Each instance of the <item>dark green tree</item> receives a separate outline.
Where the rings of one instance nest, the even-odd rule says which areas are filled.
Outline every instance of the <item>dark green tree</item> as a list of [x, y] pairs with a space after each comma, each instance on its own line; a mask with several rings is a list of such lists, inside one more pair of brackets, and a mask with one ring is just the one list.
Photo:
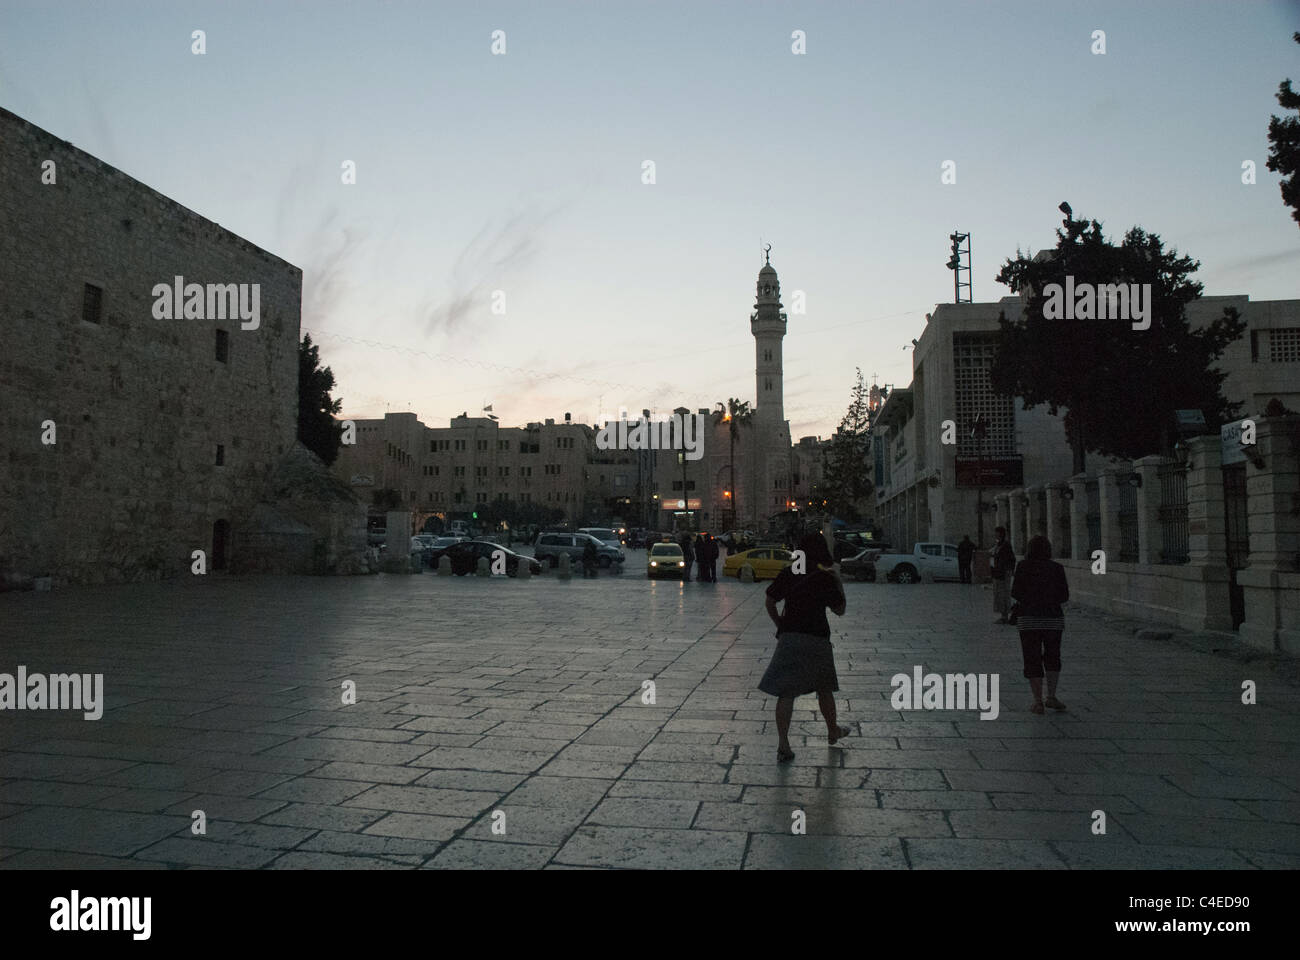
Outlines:
[[342, 433], [340, 425], [334, 418], [341, 408], [341, 400], [331, 399], [330, 392], [336, 384], [331, 369], [320, 365], [319, 348], [311, 342], [310, 334], [306, 334], [299, 345], [298, 424], [297, 435], [299, 440], [328, 466], [333, 464], [337, 458], [341, 443]]
[[[1292, 217], [1300, 224], [1300, 146], [1300, 114], [1288, 117], [1271, 116], [1268, 131], [1270, 150], [1267, 167], [1270, 171], [1283, 174], [1280, 189], [1284, 204], [1293, 209]], [[1285, 79], [1279, 86], [1277, 98], [1282, 109], [1300, 111], [1300, 94], [1293, 90], [1290, 79]], [[1300, 31], [1292, 35], [1295, 42], [1300, 44]]]
[[[993, 388], [1003, 395], [1022, 397], [1025, 410], [1045, 403], [1054, 417], [1064, 407], [1064, 432], [1074, 451], [1074, 471], [1083, 471], [1085, 451], [1126, 459], [1170, 452], [1175, 438], [1175, 410], [1201, 410], [1212, 428], [1235, 417], [1237, 409], [1220, 392], [1226, 375], [1213, 366], [1227, 345], [1240, 337], [1246, 326], [1234, 309], [1198, 329], [1191, 329], [1185, 307], [1201, 295], [1202, 285], [1190, 278], [1200, 263], [1164, 248], [1159, 237], [1134, 226], [1118, 246], [1106, 240], [1099, 221], [1074, 220], [1067, 204], [1060, 206], [1067, 216], [1055, 250], [1032, 258], [1020, 253], [1005, 262], [996, 279], [1024, 297], [1024, 312], [1013, 319], [1001, 314], [999, 344], [991, 373]], [[1059, 305], [1064, 291], [1048, 290], [1050, 284], [1066, 287], [1069, 276], [1075, 285], [1150, 284], [1148, 329], [1134, 329], [1133, 319], [1064, 319], [1045, 313], [1050, 298]]]
[[869, 441], [869, 425], [868, 391], [859, 367], [851, 394], [851, 402], [825, 454], [822, 490], [827, 507], [836, 515], [849, 522], [857, 522], [860, 518], [860, 502], [871, 494], [873, 487], [870, 478], [868, 459]]

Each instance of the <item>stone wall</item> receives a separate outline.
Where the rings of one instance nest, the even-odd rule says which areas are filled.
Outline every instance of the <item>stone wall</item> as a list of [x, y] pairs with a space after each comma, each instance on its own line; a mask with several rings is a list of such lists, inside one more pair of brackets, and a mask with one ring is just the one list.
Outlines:
[[[59, 580], [95, 582], [152, 579], [189, 572], [191, 550], [204, 549], [212, 562], [214, 523], [227, 521], [231, 551], [242, 543], [273, 466], [295, 441], [298, 344], [302, 271], [7, 111], [0, 111], [0, 317], [0, 576], [10, 581], [47, 573]], [[239, 319], [155, 319], [153, 287], [180, 275], [187, 283], [260, 284], [260, 325], [242, 330]], [[98, 323], [82, 319], [87, 284], [103, 291]], [[228, 334], [228, 361], [216, 359], [217, 329]], [[42, 421], [55, 423], [55, 444], [42, 444]], [[54, 184], [42, 181], [45, 161], [53, 161]]]

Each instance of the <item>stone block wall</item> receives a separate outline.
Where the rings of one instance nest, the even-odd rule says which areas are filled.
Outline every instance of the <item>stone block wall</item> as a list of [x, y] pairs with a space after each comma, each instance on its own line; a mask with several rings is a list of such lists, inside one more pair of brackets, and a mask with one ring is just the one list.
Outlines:
[[[295, 442], [301, 271], [8, 111], [0, 111], [0, 334], [0, 577], [11, 582], [43, 573], [65, 581], [97, 582], [151, 579], [188, 573], [193, 549], [206, 550], [212, 566], [214, 523], [228, 523], [227, 562], [246, 531], [274, 464]], [[186, 283], [260, 284], [260, 321], [257, 329], [241, 329], [240, 319], [156, 319], [153, 288], [180, 275]], [[83, 317], [88, 284], [102, 291], [97, 322]], [[217, 330], [225, 330], [229, 354], [224, 363], [217, 358]], [[54, 421], [56, 443], [42, 444], [42, 422]]]

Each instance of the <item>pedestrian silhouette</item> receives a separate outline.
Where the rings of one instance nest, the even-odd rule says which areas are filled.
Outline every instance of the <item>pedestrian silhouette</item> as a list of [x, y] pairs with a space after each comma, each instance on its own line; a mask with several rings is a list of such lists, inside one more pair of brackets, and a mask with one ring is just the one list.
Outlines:
[[957, 554], [960, 583], [967, 584], [972, 582], [972, 561], [975, 545], [966, 533], [957, 547]]
[[[1061, 669], [1060, 651], [1064, 622], [1061, 604], [1069, 600], [1069, 590], [1063, 565], [1051, 560], [1051, 545], [1044, 536], [1036, 536], [1029, 541], [1025, 559], [1016, 569], [1011, 594], [1016, 601], [1015, 612], [1020, 635], [1025, 676], [1029, 681], [1034, 699], [1029, 709], [1036, 714], [1043, 714], [1045, 705], [1062, 712], [1067, 706], [1055, 697]], [[1044, 676], [1047, 683], [1047, 698], [1042, 697]]]
[[[815, 693], [828, 730], [828, 743], [832, 745], [851, 733], [850, 728], [838, 725], [834, 692], [839, 690], [826, 609], [842, 617], [846, 608], [846, 599], [842, 582], [835, 571], [833, 558], [823, 536], [814, 532], [802, 538], [798, 546], [806, 555], [807, 573], [794, 574], [793, 567], [786, 567], [767, 589], [765, 603], [767, 612], [777, 628], [777, 647], [757, 688], [777, 698], [775, 712], [778, 736], [778, 763], [785, 763], [795, 758], [788, 739], [794, 701], [797, 696]], [[782, 601], [785, 607], [778, 613], [777, 604]]]
[[1014, 552], [1006, 538], [1006, 528], [1000, 526], [995, 529], [995, 542], [992, 553], [991, 573], [994, 589], [994, 609], [1000, 618], [997, 622], [1001, 624], [1009, 624], [1010, 598], [1010, 587], [1016, 563]]

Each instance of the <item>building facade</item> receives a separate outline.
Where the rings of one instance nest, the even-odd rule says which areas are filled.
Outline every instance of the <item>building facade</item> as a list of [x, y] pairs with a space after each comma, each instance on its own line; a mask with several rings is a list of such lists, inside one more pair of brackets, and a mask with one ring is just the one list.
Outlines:
[[[872, 453], [878, 523], [890, 541], [904, 550], [920, 539], [955, 543], [964, 535], [991, 544], [996, 498], [1012, 490], [1035, 489], [1072, 476], [1074, 463], [1061, 418], [1049, 414], [1045, 405], [1026, 411], [1019, 399], [999, 396], [991, 389], [990, 372], [996, 350], [999, 314], [1017, 315], [1024, 307], [1020, 296], [1007, 296], [996, 302], [937, 305], [914, 349], [912, 383], [890, 391], [872, 422]], [[1235, 307], [1248, 325], [1244, 335], [1228, 347], [1217, 366], [1227, 374], [1223, 389], [1227, 399], [1241, 403], [1245, 415], [1262, 412], [1270, 399], [1277, 398], [1289, 408], [1300, 410], [1300, 300], [1251, 302], [1247, 296], [1204, 297], [1188, 306], [1188, 319], [1194, 328], [1222, 316], [1225, 307]], [[1113, 464], [1111, 460], [1089, 454], [1084, 471], [1094, 476]], [[976, 417], [986, 426], [984, 438], [972, 436]]]
[[[301, 271], [36, 126], [0, 108], [0, 216], [6, 225], [0, 236], [0, 375], [0, 573], [11, 583], [38, 576], [89, 582], [151, 579], [191, 572], [193, 551], [202, 550], [215, 570], [238, 558], [238, 545], [277, 462], [295, 444]], [[184, 298], [166, 320], [157, 289], [179, 285]], [[257, 303], [256, 324], [233, 308]]]

